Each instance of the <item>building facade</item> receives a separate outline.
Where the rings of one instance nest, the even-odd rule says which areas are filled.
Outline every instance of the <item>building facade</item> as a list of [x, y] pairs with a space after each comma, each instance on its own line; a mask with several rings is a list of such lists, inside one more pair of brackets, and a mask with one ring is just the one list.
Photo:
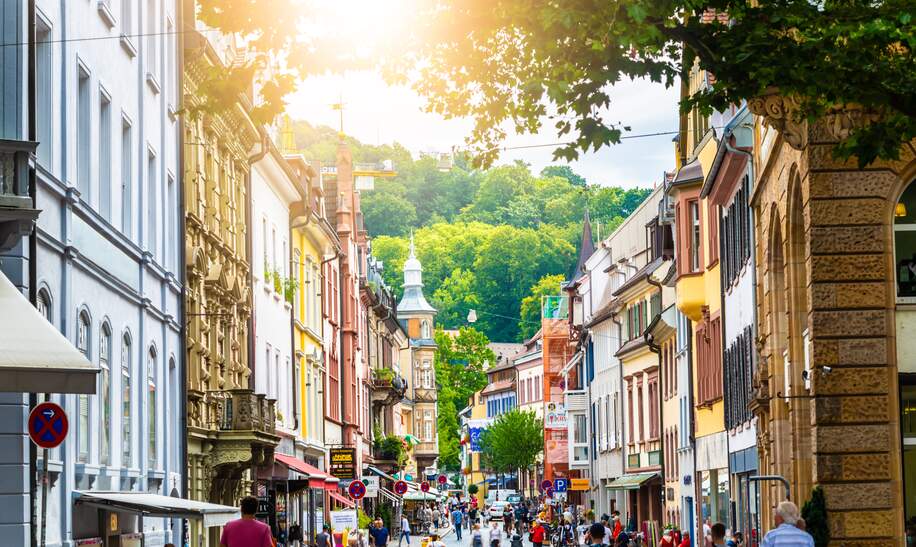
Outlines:
[[[41, 210], [36, 231], [37, 305], [41, 313], [99, 370], [95, 395], [55, 395], [50, 398], [65, 408], [72, 424], [69, 440], [38, 464], [50, 471], [45, 525], [41, 531], [48, 545], [71, 545], [80, 539], [125, 537], [142, 532], [151, 546], [180, 539], [180, 522], [154, 518], [138, 520], [134, 514], [102, 510], [79, 501], [77, 492], [110, 491], [148, 492], [167, 495], [183, 491], [183, 456], [185, 433], [181, 425], [183, 288], [180, 204], [179, 95], [178, 39], [172, 34], [181, 15], [178, 1], [154, 0], [129, 5], [36, 2], [36, 141], [36, 208]], [[164, 39], [147, 40], [133, 37], [139, 33], [171, 33]], [[85, 34], [113, 39], [93, 41], [72, 40]]]

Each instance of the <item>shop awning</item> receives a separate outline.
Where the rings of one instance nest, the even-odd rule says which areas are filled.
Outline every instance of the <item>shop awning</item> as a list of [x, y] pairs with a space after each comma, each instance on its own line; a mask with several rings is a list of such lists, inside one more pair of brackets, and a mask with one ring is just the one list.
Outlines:
[[0, 392], [70, 393], [95, 394], [96, 390], [98, 368], [88, 361], [85, 356], [52, 325], [38, 311], [9, 280], [5, 275], [0, 274], [0, 331], [0, 376], [3, 380], [0, 384]]
[[337, 479], [332, 484], [327, 481], [329, 477], [326, 473], [315, 467], [293, 456], [275, 453], [274, 457], [276, 461], [300, 473], [307, 475], [309, 479], [309, 488], [331, 490], [336, 489]]
[[152, 517], [203, 519], [204, 527], [220, 526], [240, 517], [240, 512], [237, 508], [233, 507], [161, 495], [138, 492], [103, 491], [74, 491], [76, 498], [75, 502], [115, 511], [130, 512]]
[[660, 475], [656, 472], [651, 472], [649, 473], [644, 473], [626, 474], [619, 477], [607, 484], [607, 488], [613, 490], [637, 490], [645, 483]]
[[336, 492], [329, 492], [330, 498], [336, 501], [346, 507], [353, 508], [355, 507], [355, 503], [351, 500], [347, 498]]
[[369, 473], [393, 482], [397, 481], [398, 479], [374, 466], [369, 465], [366, 469]]

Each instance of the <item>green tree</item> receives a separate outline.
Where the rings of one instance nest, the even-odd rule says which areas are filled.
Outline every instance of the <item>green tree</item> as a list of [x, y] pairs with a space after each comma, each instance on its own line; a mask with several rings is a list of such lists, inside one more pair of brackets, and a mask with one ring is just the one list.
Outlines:
[[543, 450], [544, 444], [543, 421], [532, 412], [521, 411], [517, 408], [500, 415], [482, 432], [480, 440], [481, 449], [490, 470], [499, 473], [505, 473], [520, 469], [529, 469], [536, 461], [538, 456]]
[[416, 224], [417, 213], [413, 204], [405, 198], [391, 192], [381, 192], [377, 193], [367, 192], [361, 203], [366, 225], [372, 227], [373, 233], [379, 235], [404, 235]]
[[442, 327], [448, 329], [457, 328], [466, 323], [466, 319], [469, 311], [480, 307], [481, 302], [475, 291], [476, 280], [473, 272], [459, 268], [456, 268], [439, 286], [433, 294], [431, 302], [438, 312], [437, 317], [437, 323]]
[[543, 277], [536, 282], [530, 289], [530, 294], [522, 299], [520, 311], [519, 331], [522, 339], [527, 339], [534, 335], [540, 328], [541, 320], [541, 300], [543, 296], [554, 296], [560, 294], [560, 284], [565, 280], [565, 276], [561, 274], [551, 274]]
[[827, 514], [826, 499], [822, 488], [819, 485], [812, 490], [811, 498], [804, 503], [801, 512], [801, 516], [805, 519], [806, 529], [813, 537], [816, 547], [825, 547], [829, 544], [830, 536]]
[[572, 185], [585, 188], [587, 183], [585, 178], [575, 173], [569, 165], [551, 165], [542, 169], [540, 173], [541, 177], [562, 177], [569, 181]]
[[434, 336], [438, 347], [434, 362], [437, 381], [440, 387], [438, 395], [438, 435], [440, 455], [440, 466], [450, 471], [458, 471], [460, 467], [459, 455], [458, 414], [467, 404], [473, 394], [486, 386], [485, 365], [495, 362], [495, 354], [488, 346], [489, 340], [483, 333], [471, 327], [461, 327], [455, 337], [438, 328]]

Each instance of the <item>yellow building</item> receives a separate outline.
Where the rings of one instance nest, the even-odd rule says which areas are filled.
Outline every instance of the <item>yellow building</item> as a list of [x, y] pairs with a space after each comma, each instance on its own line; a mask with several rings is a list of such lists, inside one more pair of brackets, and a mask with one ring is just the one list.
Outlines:
[[480, 391], [471, 396], [468, 407], [464, 408], [459, 417], [462, 424], [462, 472], [464, 476], [466, 485], [477, 485], [479, 490], [476, 496], [479, 507], [483, 507], [483, 503], [487, 492], [486, 473], [481, 467], [481, 454], [472, 450], [476, 445], [478, 435], [486, 426], [488, 422], [486, 406]]
[[[261, 149], [259, 131], [249, 115], [251, 106], [242, 96], [232, 108], [220, 113], [184, 118], [184, 171], [186, 271], [187, 362], [188, 494], [191, 499], [234, 505], [250, 490], [252, 468], [272, 466], [274, 449], [279, 440], [275, 433], [276, 416], [274, 402], [250, 389], [250, 327], [251, 314], [248, 200], [248, 181], [252, 153]], [[187, 107], [199, 107], [198, 87], [214, 67], [222, 67], [237, 54], [230, 44], [212, 42], [220, 37], [193, 32], [184, 35], [183, 93]], [[203, 529], [198, 521], [190, 521], [190, 545], [218, 545], [220, 528]]]
[[[696, 111], [682, 116], [680, 136], [677, 149], [679, 169], [669, 186], [669, 195], [674, 205], [677, 273], [676, 286], [678, 309], [690, 320], [693, 337], [690, 357], [694, 407], [695, 465], [696, 473], [694, 479], [697, 523], [701, 523], [708, 518], [715, 522], [728, 522], [729, 486], [727, 439], [724, 420], [722, 365], [722, 336], [718, 222], [717, 211], [708, 198], [701, 198], [700, 191], [714, 161], [717, 149], [717, 141], [708, 119]], [[706, 73], [695, 68], [691, 73], [685, 93], [694, 94], [708, 86]]]
[[[325, 455], [323, 390], [325, 370], [324, 348], [327, 341], [323, 329], [322, 285], [321, 276], [323, 262], [336, 256], [339, 249], [339, 242], [335, 232], [325, 217], [322, 182], [316, 171], [301, 155], [285, 153], [286, 160], [294, 170], [307, 176], [301, 178], [305, 187], [300, 190], [306, 199], [291, 206], [290, 219], [293, 276], [298, 285], [293, 304], [293, 323], [297, 392], [301, 412], [298, 435], [295, 440], [297, 456], [320, 469], [327, 469], [324, 460]], [[284, 134], [284, 148], [289, 144]]]

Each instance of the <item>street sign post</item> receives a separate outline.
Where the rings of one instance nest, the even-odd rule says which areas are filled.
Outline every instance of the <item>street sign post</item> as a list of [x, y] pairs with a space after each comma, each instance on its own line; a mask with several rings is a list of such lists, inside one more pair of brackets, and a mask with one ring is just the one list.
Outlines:
[[49, 402], [44, 402], [34, 407], [29, 416], [28, 425], [29, 436], [36, 445], [46, 449], [54, 448], [60, 445], [66, 436], [69, 428], [68, 419], [64, 410], [59, 405]]
[[553, 488], [555, 492], [560, 493], [564, 493], [567, 491], [569, 484], [569, 480], [565, 478], [558, 478], [554, 480]]
[[396, 494], [403, 496], [408, 490], [408, 485], [406, 481], [402, 480], [398, 480], [394, 486], [394, 490]]
[[351, 498], [355, 500], [359, 500], [363, 498], [366, 494], [366, 485], [360, 480], [353, 480], [348, 487], [348, 492]]
[[446, 475], [442, 474], [440, 474], [437, 479], [439, 484], [441, 485], [445, 485], [447, 483], [447, 479]]

